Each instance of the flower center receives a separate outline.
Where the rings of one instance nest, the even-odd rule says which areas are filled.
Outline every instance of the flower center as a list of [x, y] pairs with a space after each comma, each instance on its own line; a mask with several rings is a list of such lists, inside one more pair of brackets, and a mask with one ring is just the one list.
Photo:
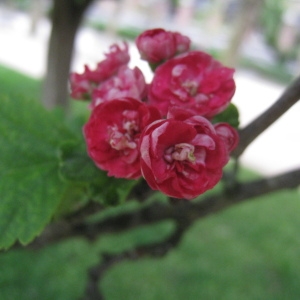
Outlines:
[[198, 88], [198, 84], [194, 81], [184, 81], [186, 82], [182, 83], [182, 86], [186, 91], [189, 95], [193, 97], [193, 96], [197, 95]]
[[175, 144], [177, 145], [168, 148], [165, 152], [164, 157], [167, 162], [171, 163], [175, 161], [187, 161], [192, 163], [195, 162], [196, 159], [194, 155], [194, 146], [190, 144], [186, 143], [181, 143], [179, 144]]
[[114, 127], [113, 127], [111, 128], [110, 129], [110, 133], [109, 142], [112, 148], [116, 150], [123, 150], [128, 148], [130, 149], [134, 149], [138, 146], [137, 145], [133, 140], [130, 135], [122, 133], [123, 132], [118, 131], [118, 129]]
[[128, 134], [133, 135], [139, 131], [138, 112], [136, 111], [129, 110], [125, 110], [122, 115], [123, 115], [123, 130], [125, 130]]
[[116, 150], [136, 149], [137, 145], [136, 141], [135, 140], [135, 136], [139, 131], [138, 116], [138, 112], [135, 111], [125, 110], [122, 115], [123, 117], [122, 123], [122, 127], [120, 129], [117, 125], [111, 126], [110, 126], [108, 130], [109, 138], [109, 142], [110, 146]]

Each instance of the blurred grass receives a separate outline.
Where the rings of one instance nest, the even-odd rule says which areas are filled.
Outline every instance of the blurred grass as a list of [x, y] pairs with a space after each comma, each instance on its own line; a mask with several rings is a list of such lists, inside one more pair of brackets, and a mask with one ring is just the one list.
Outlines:
[[[186, 235], [179, 247], [162, 259], [145, 259], [134, 262], [125, 262], [112, 268], [103, 279], [102, 286], [108, 300], [140, 299], [145, 300], [217, 299], [228, 300], [300, 300], [300, 269], [297, 262], [300, 256], [299, 218], [300, 202], [299, 190], [271, 194], [235, 207], [196, 223]], [[142, 228], [113, 237], [104, 235], [97, 243], [91, 244], [79, 239], [74, 239], [39, 251], [17, 250], [0, 253], [0, 300], [27, 300], [61, 300], [78, 299], [83, 292], [86, 280], [86, 271], [88, 267], [97, 262], [100, 251], [118, 252], [137, 244], [141, 244], [160, 239], [173, 228], [171, 223], [163, 223], [155, 226]], [[0, 66], [0, 94], [5, 93], [13, 98], [16, 94], [37, 97], [40, 83]], [[244, 180], [257, 176], [243, 169], [241, 176]]]
[[39, 99], [41, 95], [41, 81], [36, 79], [30, 78], [18, 72], [12, 70], [4, 66], [0, 65], [0, 92], [1, 96], [6, 96], [12, 99], [16, 97], [23, 97], [35, 99]]
[[[162, 299], [168, 300], [197, 299], [249, 300], [256, 299], [267, 300], [300, 299], [300, 270], [298, 264], [300, 249], [299, 229], [300, 221], [298, 214], [300, 207], [298, 191], [285, 191], [260, 198], [198, 222], [188, 232], [180, 246], [163, 259], [145, 259], [134, 262], [125, 262], [111, 269], [104, 278], [102, 285], [108, 300], [139, 299], [147, 300]], [[86, 269], [97, 261], [100, 250], [118, 252], [128, 248], [132, 245], [158, 239], [171, 229], [170, 224], [163, 224], [148, 228], [144, 228], [113, 237], [105, 236], [94, 245], [80, 240], [69, 241], [38, 251], [13, 251], [0, 254], [0, 300], [26, 299], [77, 299], [83, 292], [86, 279]]]

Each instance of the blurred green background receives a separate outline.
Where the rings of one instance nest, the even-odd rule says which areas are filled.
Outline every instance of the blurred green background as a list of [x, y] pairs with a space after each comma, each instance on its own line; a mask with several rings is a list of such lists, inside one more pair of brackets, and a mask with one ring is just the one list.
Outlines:
[[[300, 224], [299, 211], [300, 207], [299, 190], [271, 194], [237, 206], [209, 218], [198, 221], [188, 232], [179, 246], [163, 259], [144, 259], [133, 262], [124, 262], [112, 268], [106, 275], [101, 284], [105, 294], [109, 300], [137, 299], [150, 300], [158, 299], [171, 300], [191, 299], [258, 300], [300, 299], [300, 271], [298, 263], [300, 255], [300, 241], [299, 232]], [[46, 249], [32, 251], [26, 250], [13, 250], [0, 253], [0, 300], [27, 300], [39, 299], [48, 300], [61, 300], [76, 299], [83, 293], [87, 277], [87, 269], [98, 261], [100, 251], [109, 251], [116, 253], [134, 246], [160, 239], [172, 229], [172, 224], [163, 223], [152, 227], [147, 227], [115, 236], [104, 235], [98, 242], [91, 244], [83, 240], [75, 239], [51, 246]], [[13, 98], [23, 96], [35, 98], [39, 94], [40, 82], [1, 66], [0, 71], [1, 92]], [[244, 180], [258, 176], [244, 169], [241, 175]]]
[[[268, 195], [237, 206], [196, 223], [187, 233], [179, 246], [162, 259], [144, 259], [133, 262], [124, 262], [112, 268], [100, 283], [108, 300], [138, 299], [147, 300], [215, 299], [226, 300], [300, 300], [300, 269], [298, 262], [300, 255], [299, 217], [300, 201], [300, 189], [292, 191], [285, 191]], [[87, 268], [98, 262], [100, 251], [108, 251], [116, 253], [134, 246], [160, 239], [173, 228], [171, 223], [163, 223], [155, 226], [143, 228], [115, 236], [104, 235], [98, 242], [92, 244], [80, 239], [74, 239], [37, 251], [21, 250], [13, 250], [0, 253], [0, 300], [7, 300], [54, 300], [78, 299], [83, 293], [87, 277]], [[238, 51], [239, 67], [253, 70], [282, 83], [288, 83], [299, 70], [299, 31], [294, 23], [290, 23], [291, 16], [285, 17], [293, 8], [287, 6], [291, 1], [281, 1], [265, 0], [262, 5], [254, 36], [250, 33], [244, 37], [248, 42], [250, 51]], [[199, 1], [199, 8], [195, 10], [192, 24], [198, 26], [197, 37], [201, 37], [200, 45], [220, 59], [224, 58], [225, 44], [217, 45], [212, 40], [222, 42], [225, 34], [228, 43], [232, 34], [233, 20], [231, 13], [237, 9], [237, 1], [216, 1]], [[18, 97], [25, 97], [31, 99], [40, 99], [42, 80], [30, 78], [7, 67], [0, 65], [0, 94], [8, 97], [13, 101]], [[116, 19], [112, 12], [113, 19], [97, 19], [91, 10], [85, 25], [102, 32], [106, 30], [126, 38], [134, 38], [143, 28], [128, 22], [122, 23], [119, 17], [120, 27], [113, 27], [111, 21]], [[13, 5], [13, 9], [28, 11], [35, 1], [13, 1], [5, 0], [6, 4]], [[231, 5], [222, 22], [218, 19], [224, 3]], [[240, 174], [245, 179], [258, 176], [244, 168]], [[260, 39], [263, 39], [268, 52], [272, 57], [271, 61], [265, 58]], [[181, 14], [181, 19], [176, 20], [184, 29], [191, 25]], [[147, 27], [157, 16], [152, 14], [157, 10], [149, 11]], [[284, 40], [284, 29], [294, 39], [288, 43]], [[147, 4], [142, 4], [140, 9], [147, 11]], [[188, 1], [170, 1], [178, 5]], [[159, 3], [159, 1], [140, 1], [146, 3]], [[259, 59], [251, 54], [260, 53]], [[212, 24], [210, 17], [214, 17], [216, 22]], [[206, 38], [200, 36], [206, 32]], [[83, 107], [76, 107], [77, 112]]]

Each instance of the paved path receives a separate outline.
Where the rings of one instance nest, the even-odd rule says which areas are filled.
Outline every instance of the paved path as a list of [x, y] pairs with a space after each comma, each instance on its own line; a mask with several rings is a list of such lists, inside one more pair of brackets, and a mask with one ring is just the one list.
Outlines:
[[[242, 157], [242, 163], [246, 166], [267, 175], [276, 174], [289, 169], [300, 167], [300, 103], [297, 104], [258, 138], [255, 141], [245, 152]], [[2, 14], [0, 9], [0, 63], [34, 77], [41, 78], [45, 72], [46, 52], [50, 26], [46, 21], [42, 21], [35, 35], [30, 35], [28, 19], [23, 15], [16, 15], [10, 16], [6, 14]], [[243, 126], [247, 124], [268, 107], [277, 99], [285, 87], [269, 81], [258, 76], [254, 73], [237, 70], [235, 77], [237, 88], [233, 101], [239, 107], [241, 116], [241, 125]], [[72, 69], [78, 71], [82, 70], [84, 64], [94, 64], [103, 57], [103, 51], [106, 51], [111, 43], [117, 41], [106, 35], [98, 33], [90, 29], [83, 29], [79, 33], [77, 38], [73, 65]], [[130, 50], [133, 57], [131, 64], [139, 66], [146, 74], [148, 79], [151, 77], [147, 65], [139, 60], [137, 52], [133, 46]]]

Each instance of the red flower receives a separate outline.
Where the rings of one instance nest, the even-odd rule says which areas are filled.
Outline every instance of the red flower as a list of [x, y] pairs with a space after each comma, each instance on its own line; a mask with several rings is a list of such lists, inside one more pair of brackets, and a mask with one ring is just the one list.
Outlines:
[[120, 178], [135, 179], [141, 176], [138, 146], [140, 134], [144, 127], [154, 121], [160, 118], [160, 115], [156, 108], [148, 106], [144, 103], [132, 98], [122, 98], [105, 102], [95, 107], [92, 112], [89, 120], [83, 129], [87, 145], [88, 154], [100, 169], [108, 171], [108, 175]]
[[130, 60], [130, 57], [128, 51], [128, 45], [125, 41], [124, 44], [124, 49], [120, 48], [117, 44], [113, 44], [110, 48], [110, 52], [106, 54], [105, 55], [106, 58], [104, 60], [97, 64], [97, 66], [96, 70], [91, 72], [87, 75], [89, 79], [90, 80], [97, 83], [101, 82], [104, 80], [117, 73], [117, 72], [121, 66], [127, 65]]
[[170, 58], [176, 55], [176, 54], [184, 52], [188, 50], [190, 46], [190, 39], [176, 32], [166, 31], [163, 29], [158, 28], [156, 29], [147, 30], [137, 37], [136, 42], [137, 47], [141, 55], [141, 58], [151, 63], [158, 63]]
[[119, 68], [128, 64], [130, 57], [128, 51], [128, 44], [124, 42], [124, 49], [121, 49], [117, 44], [113, 44], [110, 48], [110, 52], [104, 55], [106, 58], [102, 61], [98, 63], [96, 69], [92, 70], [86, 65], [83, 74], [75, 73], [71, 73], [70, 77], [71, 95], [74, 99], [91, 99], [91, 94], [95, 87], [112, 76], [118, 72]]
[[224, 142], [227, 148], [228, 152], [230, 152], [234, 150], [237, 146], [239, 141], [239, 136], [237, 131], [227, 123], [223, 122], [222, 123], [218, 123], [214, 125], [215, 129], [217, 133]]
[[144, 76], [140, 69], [136, 67], [134, 69], [130, 69], [126, 66], [121, 67], [116, 75], [111, 77], [95, 88], [92, 94], [92, 102], [91, 107], [93, 108], [103, 102], [114, 99], [118, 98], [129, 97], [141, 100], [146, 96], [146, 87], [147, 87]]
[[181, 34], [177, 32], [172, 33], [174, 34], [176, 45], [176, 53], [178, 54], [186, 52], [190, 49], [191, 40], [188, 37]]
[[192, 51], [170, 59], [161, 65], [156, 69], [152, 83], [149, 88], [149, 103], [159, 108], [163, 115], [166, 115], [170, 107], [177, 106], [190, 110], [195, 114], [201, 115], [209, 118], [221, 112], [226, 108], [235, 92], [235, 84], [233, 78], [234, 70], [223, 66], [218, 62], [213, 59], [210, 55], [199, 51]]
[[[90, 81], [87, 78], [85, 72], [83, 74], [73, 73], [70, 74], [70, 87], [71, 91], [70, 96], [75, 99], [85, 100], [89, 100], [92, 88]], [[85, 66], [85, 70], [89, 67]]]
[[223, 139], [216, 131], [214, 127], [206, 118], [199, 116], [189, 116], [189, 113], [176, 111], [171, 119], [159, 120], [146, 127], [142, 134], [140, 139], [141, 165], [142, 174], [152, 189], [159, 190], [169, 196], [179, 198], [192, 199], [212, 188], [218, 183], [222, 176], [222, 169], [229, 160], [229, 152], [226, 144]]

